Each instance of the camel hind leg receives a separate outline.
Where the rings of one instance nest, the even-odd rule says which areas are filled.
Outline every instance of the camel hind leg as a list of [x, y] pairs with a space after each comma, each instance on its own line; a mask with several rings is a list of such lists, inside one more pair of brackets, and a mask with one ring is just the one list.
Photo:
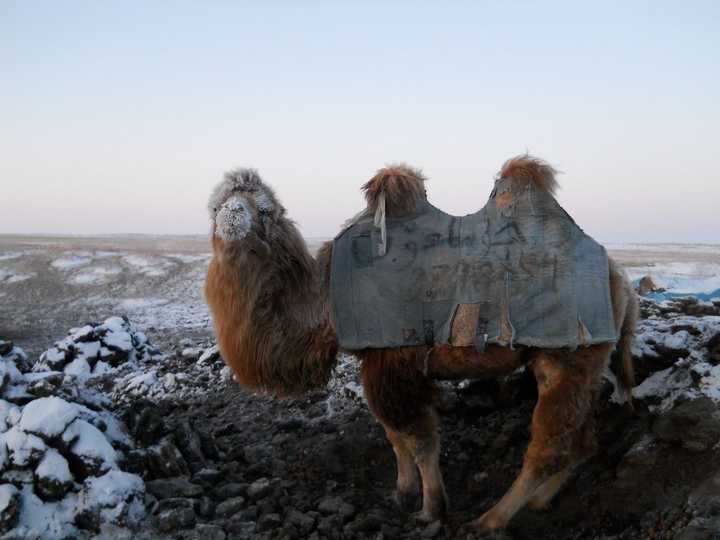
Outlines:
[[482, 532], [489, 532], [503, 528], [520, 509], [531, 501], [536, 505], [547, 505], [577, 465], [592, 455], [596, 448], [593, 417], [595, 404], [603, 371], [609, 360], [612, 345], [598, 345], [571, 353], [556, 351], [544, 351], [533, 361], [533, 368], [538, 384], [538, 401], [533, 414], [532, 427], [532, 438], [525, 455], [523, 466], [520, 473], [508, 491], [496, 505], [469, 525]]
[[439, 465], [440, 445], [439, 420], [434, 408], [434, 403], [437, 391], [433, 383], [419, 368], [419, 357], [425, 352], [417, 348], [399, 348], [401, 349], [369, 350], [358, 355], [362, 358], [361, 374], [366, 398], [370, 409], [383, 426], [397, 458], [398, 471], [396, 493], [398, 501], [409, 511], [419, 488], [415, 471], [419, 470], [422, 483], [422, 509], [418, 517], [423, 520], [434, 520], [443, 516], [447, 509], [447, 498]]

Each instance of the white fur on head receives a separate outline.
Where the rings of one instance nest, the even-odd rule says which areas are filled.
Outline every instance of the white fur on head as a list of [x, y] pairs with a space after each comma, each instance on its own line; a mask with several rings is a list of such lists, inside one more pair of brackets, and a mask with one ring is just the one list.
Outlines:
[[214, 189], [209, 199], [208, 206], [210, 218], [214, 220], [223, 205], [233, 194], [237, 193], [253, 200], [259, 213], [268, 213], [283, 212], [271, 188], [265, 185], [255, 169], [247, 168], [239, 168], [225, 173], [222, 181]]
[[253, 217], [247, 201], [242, 197], [238, 195], [233, 195], [224, 202], [215, 214], [216, 234], [225, 241], [234, 241], [239, 240], [246, 236], [252, 226]]

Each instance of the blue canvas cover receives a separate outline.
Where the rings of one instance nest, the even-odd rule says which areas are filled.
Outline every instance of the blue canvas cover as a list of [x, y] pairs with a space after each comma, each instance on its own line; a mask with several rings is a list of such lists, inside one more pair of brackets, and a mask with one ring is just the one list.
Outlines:
[[382, 231], [371, 213], [364, 213], [334, 239], [331, 274], [331, 310], [340, 345], [347, 350], [442, 344], [460, 345], [452, 327], [457, 314], [471, 313], [475, 347], [481, 349], [488, 343], [556, 348], [570, 348], [617, 340], [610, 297], [608, 259], [605, 249], [582, 231], [549, 193], [530, 184], [519, 187], [510, 178], [497, 181], [487, 205], [476, 213], [461, 217], [448, 215], [424, 200], [418, 202], [416, 211], [412, 216], [385, 219], [386, 241], [382, 243]]

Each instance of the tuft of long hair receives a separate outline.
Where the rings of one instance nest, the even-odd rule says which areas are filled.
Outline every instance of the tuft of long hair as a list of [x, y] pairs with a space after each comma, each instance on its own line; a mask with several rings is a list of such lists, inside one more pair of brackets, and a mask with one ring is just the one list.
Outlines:
[[426, 179], [420, 170], [405, 164], [393, 164], [378, 170], [374, 176], [366, 183], [362, 187], [367, 204], [367, 210], [373, 212], [377, 209], [381, 194], [385, 195], [386, 213], [389, 217], [399, 217], [415, 212], [417, 201], [426, 198], [426, 192], [424, 184]]
[[523, 184], [533, 184], [539, 189], [554, 195], [560, 186], [556, 179], [556, 175], [560, 173], [552, 165], [540, 158], [532, 156], [526, 153], [509, 159], [504, 163], [498, 176], [502, 179], [505, 178], [514, 180]]

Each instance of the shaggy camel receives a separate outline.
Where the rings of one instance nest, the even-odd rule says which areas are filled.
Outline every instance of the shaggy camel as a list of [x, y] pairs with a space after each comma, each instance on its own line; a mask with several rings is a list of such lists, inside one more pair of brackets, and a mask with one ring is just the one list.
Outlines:
[[[609, 284], [617, 341], [576, 348], [545, 349], [489, 344], [482, 353], [470, 346], [425, 345], [352, 351], [360, 360], [362, 380], [368, 405], [385, 430], [397, 459], [396, 499], [404, 509], [413, 509], [420, 491], [423, 499], [419, 519], [432, 520], [442, 517], [449, 506], [439, 466], [439, 421], [434, 404], [438, 392], [432, 380], [499, 377], [526, 366], [536, 375], [539, 396], [532, 419], [532, 436], [518, 477], [498, 503], [469, 526], [486, 533], [504, 527], [522, 506], [545, 508], [577, 466], [596, 451], [593, 410], [604, 371], [617, 344], [622, 360], [622, 385], [627, 397], [634, 383], [630, 347], [638, 312], [637, 300], [625, 273], [613, 260], [609, 260]], [[205, 291], [222, 355], [243, 387], [280, 396], [296, 395], [325, 385], [332, 372], [339, 346], [330, 307], [330, 272], [334, 243], [325, 243], [314, 259], [271, 188], [264, 184], [254, 170], [240, 169], [227, 173], [210, 198], [213, 256], [208, 273]], [[363, 186], [369, 214], [384, 204], [387, 217], [401, 217], [414, 210], [416, 200], [425, 199], [424, 177], [418, 171], [404, 165], [384, 168]], [[555, 172], [546, 162], [526, 155], [506, 161], [498, 177], [552, 193], [556, 188]]]

